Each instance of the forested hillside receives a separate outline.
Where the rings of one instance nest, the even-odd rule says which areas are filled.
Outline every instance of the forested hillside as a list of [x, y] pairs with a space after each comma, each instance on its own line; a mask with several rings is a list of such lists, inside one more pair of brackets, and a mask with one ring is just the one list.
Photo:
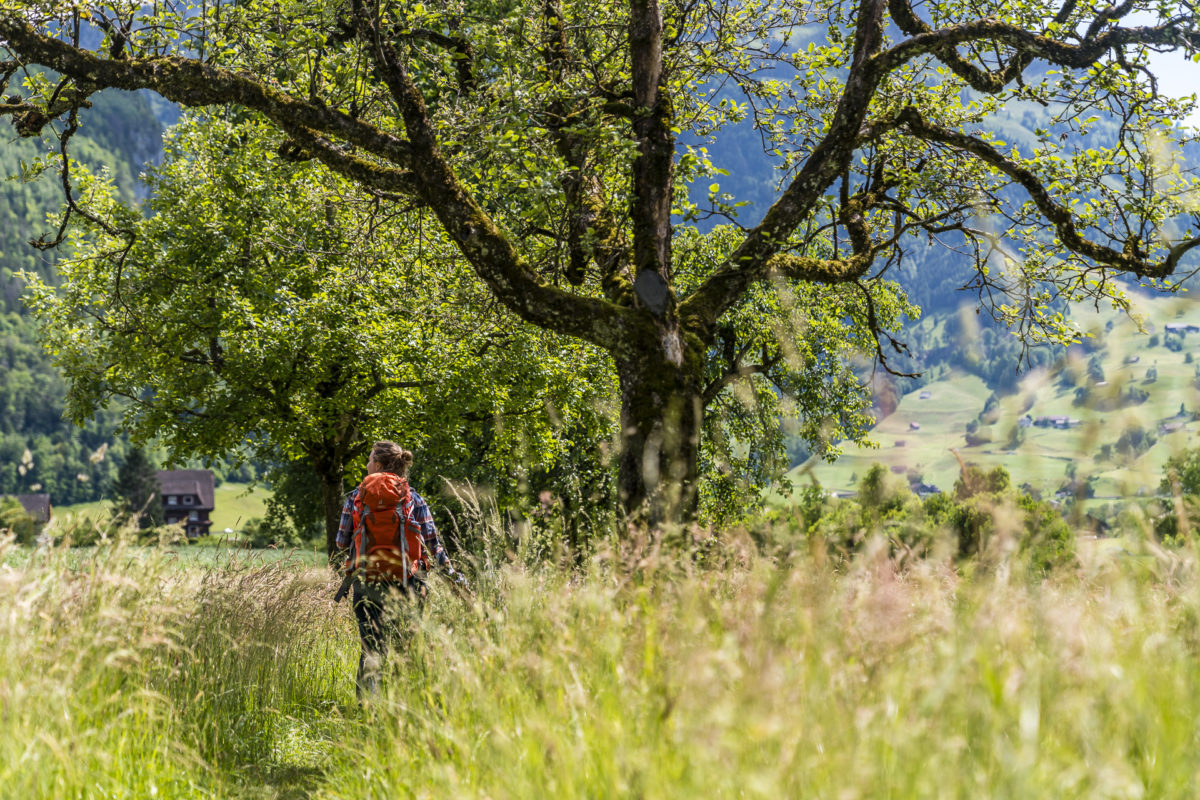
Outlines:
[[[116, 415], [102, 414], [81, 429], [62, 418], [66, 388], [49, 355], [38, 345], [35, 325], [21, 305], [22, 270], [53, 280], [56, 250], [40, 251], [29, 242], [54, 231], [63, 196], [55, 163], [32, 180], [37, 162], [54, 152], [48, 140], [17, 139], [9, 123], [0, 124], [0, 135], [8, 140], [0, 153], [0, 251], [0, 494], [48, 491], [55, 506], [99, 499], [122, 459], [125, 443], [115, 430]], [[138, 200], [143, 192], [138, 177], [146, 163], [157, 161], [161, 153], [161, 125], [145, 95], [111, 90], [99, 96], [93, 107], [81, 114], [81, 129], [74, 139], [74, 155], [95, 170], [107, 170], [126, 201]]]

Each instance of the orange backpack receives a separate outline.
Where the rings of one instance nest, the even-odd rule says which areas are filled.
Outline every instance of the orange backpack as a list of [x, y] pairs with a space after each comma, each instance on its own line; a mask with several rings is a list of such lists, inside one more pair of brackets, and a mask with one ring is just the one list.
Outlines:
[[392, 581], [405, 582], [416, 575], [417, 571], [427, 566], [424, 557], [420, 530], [412, 520], [410, 491], [406, 479], [391, 473], [380, 472], [366, 476], [360, 485], [354, 501], [352, 514], [354, 535], [352, 554], [347, 564], [348, 575], [356, 571], [368, 581]]

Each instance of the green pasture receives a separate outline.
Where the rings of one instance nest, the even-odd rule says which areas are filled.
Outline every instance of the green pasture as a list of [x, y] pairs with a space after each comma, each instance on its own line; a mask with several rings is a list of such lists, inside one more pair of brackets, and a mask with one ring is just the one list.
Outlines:
[[[242, 570], [269, 566], [289, 570], [306, 570], [327, 565], [327, 558], [324, 553], [308, 548], [256, 548], [230, 547], [217, 545], [201, 547], [179, 544], [162, 547], [152, 546], [122, 546], [121, 553], [131, 562], [150, 562], [171, 570]], [[59, 565], [76, 569], [92, 563], [113, 545], [74, 547], [60, 551], [15, 547], [0, 551], [0, 563], [12, 567], [25, 567], [50, 560]]]
[[[989, 392], [983, 381], [975, 376], [958, 375], [926, 385], [919, 391], [904, 396], [895, 412], [880, 422], [872, 431], [870, 437], [877, 447], [848, 446], [834, 464], [814, 460], [793, 470], [790, 476], [795, 485], [803, 485], [813, 476], [828, 490], [853, 491], [854, 484], [876, 461], [886, 466], [921, 471], [926, 483], [952, 484], [960, 468], [953, 449], [963, 447], [963, 432], [965, 424], [975, 417], [983, 406]], [[931, 396], [921, 400], [920, 395], [926, 392]]]
[[266, 513], [266, 503], [272, 494], [271, 490], [260, 485], [253, 486], [226, 482], [215, 488], [214, 510], [211, 516], [213, 524], [211, 529], [215, 534], [227, 528], [237, 531], [251, 518], [263, 518]]
[[[1069, 470], [1079, 477], [1096, 476], [1096, 495], [1105, 499], [1156, 493], [1166, 459], [1184, 449], [1200, 447], [1200, 422], [1192, 421], [1190, 413], [1200, 411], [1200, 333], [1185, 334], [1180, 352], [1164, 347], [1166, 323], [1200, 323], [1200, 305], [1187, 297], [1131, 292], [1131, 313], [1127, 316], [1089, 310], [1075, 312], [1082, 327], [1094, 334], [1084, 346], [1065, 351], [1054, 370], [1033, 370], [1021, 379], [1019, 392], [1003, 397], [993, 422], [984, 420], [977, 431], [991, 440], [968, 447], [965, 426], [982, 412], [990, 391], [978, 377], [955, 373], [904, 396], [895, 412], [879, 422], [869, 436], [878, 447], [848, 447], [835, 464], [811, 461], [792, 471], [790, 478], [800, 485], [815, 478], [824, 488], [840, 492], [853, 491], [855, 480], [876, 461], [896, 470], [919, 474], [924, 482], [948, 490], [958, 476], [960, 460], [988, 467], [1004, 465], [1017, 484], [1028, 483], [1043, 493], [1052, 493], [1067, 483]], [[1080, 423], [1068, 429], [1027, 427], [1016, 446], [1011, 448], [1013, 430], [1022, 416], [1068, 416]], [[1124, 431], [1138, 426], [1153, 433], [1158, 441], [1143, 453], [1119, 453], [1118, 443]], [[1087, 365], [1097, 355], [1105, 376], [1104, 385], [1092, 386], [1089, 404], [1076, 403], [1076, 389], [1087, 384]], [[1142, 403], [1122, 404], [1118, 399], [1133, 387], [1150, 394]], [[1157, 378], [1149, 381], [1146, 370], [1157, 370]], [[1159, 343], [1151, 348], [1151, 337], [1157, 335]], [[1179, 417], [1181, 404], [1187, 414]]]

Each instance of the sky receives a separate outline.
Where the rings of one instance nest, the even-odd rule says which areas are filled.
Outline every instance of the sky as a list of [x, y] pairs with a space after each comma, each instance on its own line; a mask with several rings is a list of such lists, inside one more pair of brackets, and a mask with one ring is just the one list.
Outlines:
[[[1167, 54], [1155, 54], [1152, 58], [1151, 67], [1159, 82], [1159, 90], [1162, 94], [1174, 97], [1181, 97], [1200, 92], [1200, 63], [1193, 62], [1181, 53], [1176, 52]], [[1200, 127], [1200, 112], [1195, 112], [1188, 119], [1192, 127]]]
[[[1193, 62], [1180, 52], [1174, 52], [1163, 54], [1151, 54], [1151, 68], [1159, 82], [1159, 91], [1166, 96], [1181, 97], [1200, 92], [1200, 63]], [[1127, 24], [1140, 25], [1153, 24], [1155, 20], [1154, 16], [1147, 14], [1133, 14]], [[1200, 129], [1200, 112], [1196, 112], [1185, 121]]]

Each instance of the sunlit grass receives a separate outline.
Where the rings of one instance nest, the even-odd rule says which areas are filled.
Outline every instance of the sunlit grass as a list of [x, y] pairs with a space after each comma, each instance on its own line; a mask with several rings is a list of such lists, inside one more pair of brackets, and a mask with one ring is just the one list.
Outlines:
[[629, 544], [594, 559], [582, 574], [504, 564], [476, 572], [472, 599], [440, 587], [422, 614], [408, 618], [409, 642], [393, 658], [383, 694], [364, 709], [353, 698], [358, 643], [349, 608], [331, 603], [335, 579], [327, 570], [291, 561], [182, 562], [168, 552], [109, 548], [40, 551], [0, 566], [0, 797], [492, 797], [1192, 797], [1198, 785], [1194, 753], [1200, 734], [1200, 583], [1191, 550], [1163, 551], [1129, 533], [1122, 548], [1081, 548], [1082, 566], [1037, 583], [1008, 563], [958, 570], [936, 560], [897, 562], [873, 545], [838, 570], [802, 545], [792, 556], [762, 557], [737, 531], [727, 531], [703, 566], [669, 546]]

